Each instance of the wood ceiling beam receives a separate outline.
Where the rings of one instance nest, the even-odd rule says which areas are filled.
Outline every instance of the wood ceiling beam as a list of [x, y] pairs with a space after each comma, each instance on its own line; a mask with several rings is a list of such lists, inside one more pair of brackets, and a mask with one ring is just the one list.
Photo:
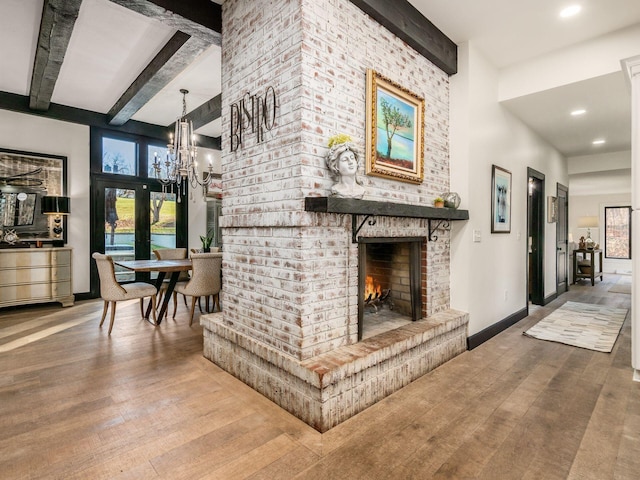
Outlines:
[[197, 108], [187, 114], [187, 119], [192, 121], [194, 130], [195, 130], [221, 117], [221, 94], [218, 94], [217, 96], [204, 103]]
[[[147, 136], [161, 140], [165, 143], [169, 134], [167, 127], [132, 120], [121, 126], [113, 126], [108, 123], [107, 115], [91, 111], [53, 103], [47, 111], [37, 111], [29, 108], [29, 97], [6, 92], [0, 92], [0, 109], [73, 123]], [[221, 150], [221, 138], [202, 135], [198, 135], [198, 146], [217, 150]]]
[[191, 37], [185, 33], [178, 31], [147, 66], [108, 112], [108, 116], [112, 125], [122, 125], [127, 121], [153, 97], [175, 78], [205, 50], [210, 46], [206, 42], [196, 37]]
[[221, 33], [222, 21], [221, 6], [208, 0], [109, 0], [115, 3], [148, 17], [155, 19], [178, 30], [207, 42], [211, 45], [221, 46]]
[[375, 20], [445, 72], [450, 75], [457, 73], [457, 45], [426, 18], [406, 0], [351, 0], [351, 2]]
[[82, 0], [44, 0], [40, 27], [30, 87], [30, 108], [45, 111], [49, 108], [52, 96], [80, 8]]

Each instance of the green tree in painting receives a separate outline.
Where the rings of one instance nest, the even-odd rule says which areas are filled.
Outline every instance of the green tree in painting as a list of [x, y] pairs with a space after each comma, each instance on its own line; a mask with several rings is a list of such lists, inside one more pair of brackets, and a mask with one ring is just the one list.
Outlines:
[[380, 104], [382, 111], [383, 119], [387, 135], [387, 158], [391, 159], [392, 140], [398, 129], [404, 127], [411, 128], [412, 124], [409, 116], [401, 113], [398, 107], [391, 105], [385, 98], [381, 98]]

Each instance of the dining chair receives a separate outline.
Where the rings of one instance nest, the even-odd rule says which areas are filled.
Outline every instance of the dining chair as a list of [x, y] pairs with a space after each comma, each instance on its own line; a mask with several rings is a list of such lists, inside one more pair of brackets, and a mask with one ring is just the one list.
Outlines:
[[124, 284], [120, 284], [116, 279], [113, 260], [111, 256], [96, 252], [91, 255], [96, 262], [100, 281], [100, 294], [104, 302], [103, 314], [100, 323], [100, 328], [103, 325], [109, 305], [111, 303], [111, 312], [110, 323], [108, 333], [110, 335], [113, 327], [116, 310], [116, 303], [120, 301], [139, 298], [140, 302], [140, 306], [141, 316], [144, 317], [143, 304], [144, 297], [151, 297], [153, 316], [154, 322], [156, 322], [156, 297], [157, 291], [155, 286], [142, 282], [136, 282]]
[[[187, 248], [164, 248], [153, 250], [155, 257], [159, 260], [167, 260], [186, 259], [188, 253]], [[165, 278], [159, 289], [157, 302], [160, 304], [164, 295], [167, 290], [169, 282], [169, 278]], [[187, 270], [180, 273], [177, 281], [180, 283], [184, 283], [189, 280], [190, 276]], [[177, 295], [175, 291], [173, 292], [174, 310], [177, 306]], [[186, 307], [187, 303], [186, 297], [183, 296]], [[168, 308], [164, 315], [168, 315]]]
[[[192, 325], [196, 302], [201, 297], [215, 296], [219, 294], [221, 287], [221, 275], [222, 253], [215, 252], [209, 253], [194, 253], [191, 255], [192, 265], [192, 274], [190, 279], [186, 284], [176, 285], [175, 291], [184, 295], [192, 297], [190, 312], [190, 321], [189, 325]], [[175, 318], [177, 307], [175, 304], [174, 309], [173, 318]]]

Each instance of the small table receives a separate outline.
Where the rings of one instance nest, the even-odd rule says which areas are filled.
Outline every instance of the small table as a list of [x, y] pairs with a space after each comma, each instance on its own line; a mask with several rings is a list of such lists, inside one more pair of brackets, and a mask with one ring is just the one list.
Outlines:
[[[602, 266], [603, 258], [601, 249], [577, 249], [573, 251], [573, 284], [577, 283], [577, 280], [584, 278], [591, 279], [591, 285], [594, 286], [595, 282], [595, 277], [600, 277], [601, 282], [603, 279]], [[586, 260], [590, 260], [590, 273], [580, 273], [578, 262], [578, 254], [581, 254], [581, 259]], [[599, 271], [596, 275], [595, 262], [595, 254], [599, 253]]]
[[[167, 273], [171, 273], [170, 280], [159, 312], [157, 316], [157, 321], [156, 325], [160, 324], [165, 313], [170, 299], [180, 274], [180, 272], [192, 269], [192, 263], [190, 259], [179, 259], [177, 260], [142, 260], [120, 261], [114, 260], [114, 264], [135, 272], [159, 272], [155, 284], [157, 290], [159, 290]], [[145, 313], [145, 319], [149, 321], [152, 305], [150, 302]]]

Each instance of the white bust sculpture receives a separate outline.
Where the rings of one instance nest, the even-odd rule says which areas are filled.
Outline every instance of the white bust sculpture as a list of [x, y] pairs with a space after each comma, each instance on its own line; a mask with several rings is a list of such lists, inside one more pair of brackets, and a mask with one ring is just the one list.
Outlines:
[[357, 175], [359, 164], [359, 158], [355, 145], [352, 144], [349, 137], [341, 137], [346, 140], [339, 143], [334, 143], [330, 140], [330, 149], [326, 156], [326, 160], [327, 166], [332, 174], [337, 180], [331, 190], [331, 195], [346, 198], [363, 198], [365, 191], [362, 182]]

